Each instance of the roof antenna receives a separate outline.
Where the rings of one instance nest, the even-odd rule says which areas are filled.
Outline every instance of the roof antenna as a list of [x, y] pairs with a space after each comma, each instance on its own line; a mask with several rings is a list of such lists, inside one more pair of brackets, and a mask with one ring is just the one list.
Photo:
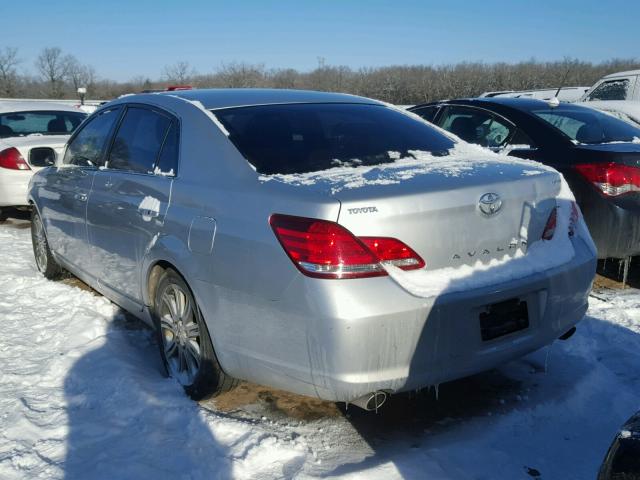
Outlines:
[[549, 99], [548, 103], [552, 107], [556, 107], [560, 105], [560, 101], [558, 97], [565, 83], [569, 73], [571, 69], [571, 65], [570, 63], [556, 92], [553, 98]]

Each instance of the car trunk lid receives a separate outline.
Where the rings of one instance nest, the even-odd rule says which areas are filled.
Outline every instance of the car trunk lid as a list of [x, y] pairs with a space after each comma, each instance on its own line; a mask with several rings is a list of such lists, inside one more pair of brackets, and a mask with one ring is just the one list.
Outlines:
[[515, 255], [517, 251], [526, 252], [528, 244], [540, 239], [552, 209], [556, 206], [555, 198], [560, 191], [561, 181], [558, 173], [548, 168], [505, 160], [488, 163], [481, 162], [460, 174], [452, 175], [450, 171], [435, 169], [397, 184], [365, 185], [359, 188], [344, 189], [334, 194], [341, 204], [338, 222], [358, 236], [385, 236], [398, 238], [416, 251], [426, 261], [428, 269], [469, 265]]
[[33, 170], [39, 170], [42, 166], [32, 164], [32, 150], [39, 148], [48, 147], [54, 150], [56, 156], [60, 156], [64, 150], [64, 146], [70, 135], [30, 135], [30, 136], [6, 138], [2, 139], [0, 149], [13, 147], [17, 149], [28, 164]]

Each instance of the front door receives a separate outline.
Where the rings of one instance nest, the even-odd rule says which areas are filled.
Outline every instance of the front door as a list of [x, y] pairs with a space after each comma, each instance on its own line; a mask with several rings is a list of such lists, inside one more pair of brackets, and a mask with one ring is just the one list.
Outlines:
[[41, 213], [46, 222], [48, 239], [53, 250], [65, 260], [81, 271], [88, 271], [90, 262], [87, 242], [86, 217], [87, 204], [96, 171], [103, 161], [105, 150], [113, 128], [120, 114], [120, 108], [106, 109], [88, 121], [72, 138], [69, 143], [62, 161], [51, 175], [47, 175], [47, 182], [39, 192]]

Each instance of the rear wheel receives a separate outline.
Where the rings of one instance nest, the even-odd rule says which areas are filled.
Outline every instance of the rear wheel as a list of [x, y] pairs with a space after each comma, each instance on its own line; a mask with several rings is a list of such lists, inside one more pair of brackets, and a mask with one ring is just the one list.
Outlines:
[[167, 269], [160, 278], [154, 300], [154, 317], [161, 357], [168, 374], [179, 382], [191, 398], [198, 400], [213, 396], [233, 388], [237, 382], [222, 371], [215, 355], [206, 324], [187, 284], [179, 274], [171, 269]]
[[62, 269], [53, 256], [50, 250], [46, 236], [45, 230], [41, 218], [34, 208], [31, 217], [31, 232], [32, 242], [35, 260], [39, 271], [47, 278], [52, 280], [61, 276]]

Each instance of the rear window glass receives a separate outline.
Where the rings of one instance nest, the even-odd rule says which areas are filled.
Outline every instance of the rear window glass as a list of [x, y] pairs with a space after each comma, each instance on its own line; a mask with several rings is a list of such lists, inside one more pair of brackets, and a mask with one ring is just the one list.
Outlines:
[[536, 110], [532, 112], [540, 118], [559, 130], [573, 140], [579, 143], [588, 144], [597, 144], [615, 142], [630, 142], [640, 138], [640, 129], [632, 125], [607, 114], [587, 108], [573, 109], [559, 107], [546, 110]]
[[73, 132], [87, 116], [85, 113], [79, 112], [53, 111], [30, 111], [28, 112], [13, 112], [0, 114], [0, 138], [32, 135], [36, 134], [41, 135], [66, 135]]
[[248, 161], [262, 174], [302, 173], [325, 170], [337, 166], [377, 165], [394, 162], [398, 158], [412, 156], [411, 151], [423, 151], [445, 155], [454, 143], [451, 139], [424, 123], [385, 106], [358, 104], [285, 104], [234, 108], [213, 111], [229, 133], [229, 138]]

